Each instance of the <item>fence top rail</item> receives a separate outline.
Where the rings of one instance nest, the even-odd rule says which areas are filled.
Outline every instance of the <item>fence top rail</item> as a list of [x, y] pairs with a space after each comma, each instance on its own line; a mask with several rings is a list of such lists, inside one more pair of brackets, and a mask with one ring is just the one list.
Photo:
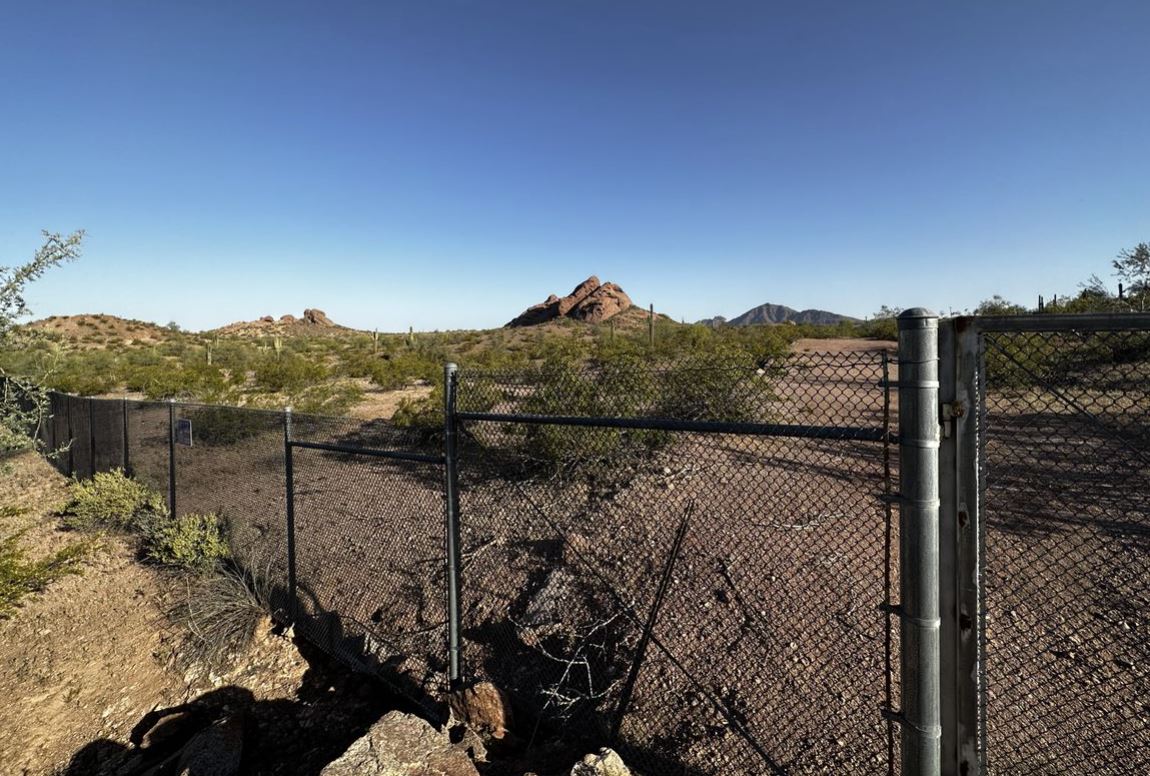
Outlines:
[[883, 428], [872, 427], [815, 426], [791, 424], [772, 424], [745, 422], [698, 421], [659, 418], [568, 416], [503, 413], [457, 412], [455, 416], [464, 421], [517, 423], [537, 425], [552, 425], [726, 434], [802, 438], [874, 441], [884, 441], [889, 433]]
[[1036, 332], [1073, 331], [1120, 331], [1125, 330], [1150, 331], [1150, 312], [1122, 313], [1045, 314], [1041, 313], [1006, 316], [960, 316], [952, 319], [959, 331], [972, 327], [983, 332]]
[[[280, 417], [290, 408], [277, 409], [218, 403], [209, 403], [177, 400], [139, 399], [124, 397], [94, 397], [51, 390], [48, 394], [65, 399], [112, 403], [119, 405], [125, 402], [133, 406], [163, 408], [174, 405], [178, 408], [197, 410], [225, 410]], [[329, 415], [313, 413], [293, 413], [293, 417], [302, 422], [306, 420], [331, 421], [361, 420], [347, 415]]]

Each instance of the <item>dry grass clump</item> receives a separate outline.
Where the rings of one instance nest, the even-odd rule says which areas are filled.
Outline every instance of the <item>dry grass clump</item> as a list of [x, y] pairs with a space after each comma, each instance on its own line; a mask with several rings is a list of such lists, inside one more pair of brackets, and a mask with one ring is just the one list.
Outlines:
[[259, 626], [271, 611], [273, 569], [270, 560], [257, 568], [241, 566], [234, 562], [219, 565], [213, 571], [188, 580], [185, 594], [170, 613], [173, 620], [184, 627], [189, 634], [187, 657], [213, 665], [225, 664], [230, 656], [243, 652], [253, 642]]

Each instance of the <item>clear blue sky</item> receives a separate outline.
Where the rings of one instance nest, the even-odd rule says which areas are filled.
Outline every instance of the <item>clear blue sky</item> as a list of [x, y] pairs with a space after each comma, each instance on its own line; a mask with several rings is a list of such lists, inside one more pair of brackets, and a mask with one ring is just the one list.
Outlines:
[[88, 229], [86, 257], [42, 280], [28, 296], [38, 315], [101, 311], [198, 328], [319, 306], [340, 323], [388, 330], [497, 326], [550, 292], [564, 293], [590, 273], [619, 283], [638, 301], [687, 320], [738, 313], [766, 301], [865, 315], [884, 305], [964, 308], [996, 292], [1031, 304], [1036, 293], [1072, 292], [1091, 272], [1106, 276], [1115, 253], [1150, 237], [1150, 4], [1146, 0], [919, 2], [620, 2], [609, 0], [346, 2], [0, 2], [0, 264], [23, 261], [39, 243], [39, 230]]

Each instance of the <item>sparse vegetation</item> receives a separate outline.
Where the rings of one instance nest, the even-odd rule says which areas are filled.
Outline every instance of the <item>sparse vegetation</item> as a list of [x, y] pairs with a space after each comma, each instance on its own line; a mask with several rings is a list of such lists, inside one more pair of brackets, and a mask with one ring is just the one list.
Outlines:
[[80, 572], [80, 561], [87, 555], [88, 547], [82, 543], [71, 544], [46, 558], [35, 560], [30, 559], [20, 543], [23, 531], [0, 539], [0, 619], [10, 616], [27, 594], [41, 591], [51, 582], [65, 575]]
[[38, 444], [37, 432], [44, 418], [46, 401], [44, 389], [55, 364], [52, 345], [40, 341], [35, 331], [16, 325], [31, 312], [24, 299], [24, 290], [27, 285], [41, 276], [49, 269], [78, 258], [84, 233], [78, 231], [66, 236], [44, 232], [44, 243], [26, 264], [14, 267], [0, 267], [0, 353], [22, 354], [41, 346], [32, 359], [21, 356], [16, 359], [21, 368], [12, 371], [5, 359], [0, 359], [0, 457]]
[[144, 550], [146, 558], [162, 564], [200, 571], [209, 571], [229, 555], [229, 549], [225, 539], [222, 520], [216, 514], [197, 514], [189, 513], [173, 518], [167, 518], [155, 521], [147, 526], [144, 535]]
[[70, 487], [70, 497], [62, 512], [64, 525], [72, 530], [92, 531], [107, 530], [133, 533], [140, 537], [144, 557], [161, 564], [202, 571], [210, 568], [229, 555], [222, 519], [213, 514], [186, 514], [174, 518], [168, 515], [164, 497], [118, 470], [98, 472], [89, 480], [74, 482]]
[[190, 635], [190, 646], [196, 657], [210, 664], [223, 664], [229, 654], [241, 653], [252, 641], [259, 625], [271, 610], [272, 582], [271, 563], [222, 563], [211, 573], [186, 579], [186, 592], [170, 613], [172, 619], [185, 627]]
[[65, 526], [75, 530], [95, 530], [140, 531], [166, 514], [167, 508], [163, 497], [140, 483], [126, 476], [120, 469], [107, 472], [98, 472], [92, 479], [73, 483], [70, 488], [70, 499], [61, 511]]

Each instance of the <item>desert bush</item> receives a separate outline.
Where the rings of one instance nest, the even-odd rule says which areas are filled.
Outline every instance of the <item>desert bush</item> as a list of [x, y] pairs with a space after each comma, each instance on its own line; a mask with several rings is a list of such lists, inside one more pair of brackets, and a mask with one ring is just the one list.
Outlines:
[[229, 556], [229, 551], [220, 518], [214, 514], [200, 514], [190, 513], [173, 518], [166, 518], [153, 521], [147, 526], [144, 535], [144, 553], [147, 558], [162, 564], [196, 570], [208, 570]]
[[88, 545], [81, 543], [70, 544], [46, 558], [31, 561], [20, 543], [24, 531], [0, 539], [0, 620], [9, 617], [26, 595], [41, 591], [54, 580], [69, 574], [79, 573], [81, 560], [89, 551]]
[[182, 365], [162, 360], [158, 363], [125, 368], [123, 380], [127, 389], [141, 392], [149, 399], [155, 400], [201, 398], [220, 393], [226, 390], [228, 382], [223, 372], [219, 368], [198, 362], [187, 365]]
[[320, 383], [309, 386], [291, 395], [290, 402], [293, 409], [302, 413], [334, 415], [344, 414], [363, 399], [363, 391], [357, 384], [347, 381]]
[[273, 429], [280, 421], [276, 418], [265, 413], [249, 409], [224, 406], [204, 406], [188, 411], [187, 416], [192, 422], [193, 434], [195, 443], [210, 446], [230, 445]]
[[[547, 361], [527, 377], [532, 389], [517, 410], [526, 414], [581, 417], [638, 416], [649, 414], [656, 400], [656, 384], [653, 373], [638, 357], [616, 358], [604, 364], [583, 366], [572, 358], [562, 356]], [[606, 469], [617, 468], [624, 458], [640, 458], [666, 444], [670, 437], [664, 432], [630, 429], [568, 427], [550, 424], [533, 424], [523, 429], [523, 451], [528, 457], [549, 467], [570, 469], [593, 467]]]
[[93, 479], [71, 483], [69, 490], [69, 500], [62, 509], [64, 524], [70, 528], [80, 530], [110, 529], [117, 530], [139, 530], [159, 516], [166, 514], [167, 508], [164, 498], [144, 485], [128, 477], [120, 469], [96, 473]]
[[434, 382], [441, 378], [444, 363], [446, 359], [441, 359], [438, 355], [419, 351], [399, 350], [393, 353], [386, 353], [370, 365], [369, 371], [372, 382], [382, 388], [392, 390], [405, 387], [417, 381]]
[[444, 397], [441, 379], [433, 388], [429, 396], [419, 399], [402, 399], [391, 420], [396, 427], [417, 433], [429, 438], [435, 437], [442, 433], [444, 428]]
[[765, 414], [765, 408], [771, 397], [768, 375], [757, 373], [756, 358], [746, 350], [727, 346], [694, 356], [658, 374], [658, 385], [652, 389], [658, 395], [656, 414], [665, 418], [727, 422], [749, 421]]
[[277, 393], [295, 393], [326, 378], [327, 371], [323, 364], [317, 363], [295, 353], [288, 352], [277, 355], [266, 355], [255, 366], [255, 385], [262, 390]]
[[[31, 314], [24, 297], [26, 286], [40, 277], [49, 269], [77, 258], [80, 254], [84, 232], [78, 231], [66, 236], [43, 231], [44, 243], [25, 264], [14, 266], [0, 266], [0, 353], [19, 351], [46, 344], [35, 330], [17, 325], [20, 320]], [[0, 381], [5, 382], [5, 389], [0, 395], [0, 455], [28, 447], [35, 447], [38, 441], [35, 436], [38, 421], [44, 412], [45, 396], [42, 390], [33, 391], [29, 405], [29, 393], [22, 391], [18, 397], [7, 390], [9, 374], [0, 366]], [[46, 384], [47, 372], [22, 373], [35, 378], [24, 382], [30, 386], [42, 386]]]
[[185, 594], [171, 612], [172, 619], [185, 627], [190, 637], [189, 656], [214, 666], [226, 663], [228, 656], [240, 653], [252, 643], [260, 624], [265, 621], [271, 609], [272, 582], [268, 567], [257, 571], [230, 563], [224, 563], [211, 573], [188, 579]]

